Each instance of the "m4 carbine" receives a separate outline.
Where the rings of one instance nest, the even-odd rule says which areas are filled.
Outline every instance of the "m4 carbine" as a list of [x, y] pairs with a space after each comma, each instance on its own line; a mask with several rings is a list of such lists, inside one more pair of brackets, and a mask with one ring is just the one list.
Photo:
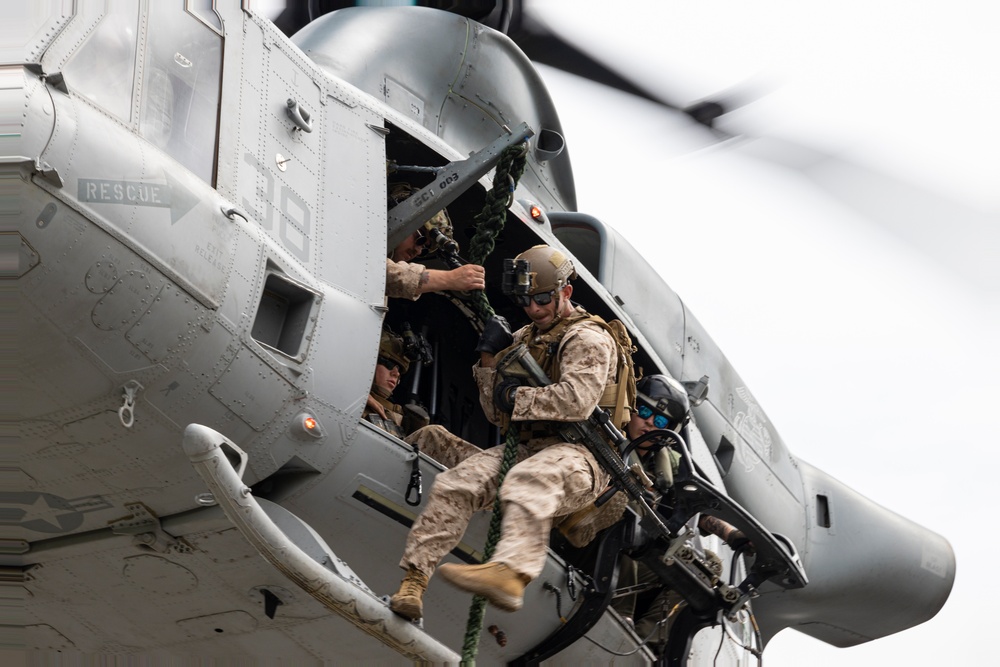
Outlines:
[[[592, 453], [604, 470], [610, 474], [612, 487], [598, 499], [597, 504], [601, 504], [619, 490], [625, 492], [643, 512], [643, 519], [669, 541], [674, 537], [659, 515], [651, 505], [651, 497], [639, 483], [624, 462], [620, 453], [627, 444], [627, 439], [611, 421], [610, 416], [601, 407], [596, 407], [587, 420], [574, 422], [550, 422], [565, 442], [583, 444]], [[542, 387], [553, 384], [529, 352], [527, 346], [521, 344], [510, 349], [497, 360], [496, 370], [506, 380], [515, 380], [523, 386]]]

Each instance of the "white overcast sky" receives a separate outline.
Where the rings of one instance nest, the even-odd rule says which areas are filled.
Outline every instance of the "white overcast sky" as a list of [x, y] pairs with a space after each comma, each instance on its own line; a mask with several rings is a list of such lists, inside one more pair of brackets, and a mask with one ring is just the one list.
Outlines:
[[[1000, 5], [986, 1], [710, 2], [593, 2], [545, 0], [528, 5], [567, 38], [676, 103], [685, 104], [731, 89], [760, 98], [727, 121], [725, 128], [765, 139], [730, 147], [701, 148], [705, 137], [676, 114], [550, 69], [540, 67], [561, 116], [576, 176], [579, 208], [614, 226], [645, 254], [713, 336], [768, 414], [792, 452], [877, 502], [947, 537], [957, 554], [957, 578], [951, 597], [938, 616], [917, 628], [851, 649], [837, 649], [788, 629], [774, 638], [765, 655], [767, 667], [974, 664], [987, 659], [996, 582], [990, 564], [1000, 542], [994, 527], [995, 479], [1000, 473], [995, 417], [1000, 399], [1000, 271], [1000, 167]], [[837, 158], [803, 172], [782, 165], [803, 162], [790, 143]], [[776, 154], [779, 163], [757, 157]]]

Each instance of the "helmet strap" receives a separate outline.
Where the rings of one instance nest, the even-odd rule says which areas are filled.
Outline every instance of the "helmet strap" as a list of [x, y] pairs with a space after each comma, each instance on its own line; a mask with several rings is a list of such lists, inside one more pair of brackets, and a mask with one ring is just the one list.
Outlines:
[[[562, 313], [563, 309], [563, 289], [569, 284], [567, 283], [556, 289], [556, 308], [552, 323], [549, 329], [554, 328], [564, 317]], [[570, 298], [566, 297], [566, 301], [568, 302]]]

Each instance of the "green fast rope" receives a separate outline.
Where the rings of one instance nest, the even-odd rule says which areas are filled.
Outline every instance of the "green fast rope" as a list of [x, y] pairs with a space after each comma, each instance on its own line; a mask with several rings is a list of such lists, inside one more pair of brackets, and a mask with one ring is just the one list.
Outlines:
[[[512, 202], [514, 190], [526, 166], [527, 142], [506, 148], [502, 153], [495, 172], [492, 188], [487, 192], [486, 201], [482, 210], [474, 219], [476, 223], [476, 231], [470, 242], [468, 259], [471, 264], [483, 265], [495, 247], [496, 239], [502, 231], [506, 220], [507, 211]], [[484, 324], [495, 314], [484, 291], [477, 291], [470, 305], [473, 310]]]
[[[526, 167], [527, 143], [504, 149], [496, 169], [492, 187], [488, 192], [483, 210], [475, 219], [477, 223], [476, 232], [470, 242], [469, 259], [471, 263], [482, 265], [494, 249], [496, 240], [503, 228], [516, 185]], [[519, 440], [519, 428], [512, 423], [507, 430], [505, 447], [498, 476], [497, 487], [486, 543], [483, 552], [483, 561], [487, 562], [492, 555], [499, 540], [501, 531], [501, 517], [500, 488], [508, 471], [516, 462]], [[484, 597], [475, 595], [471, 605], [462, 649], [462, 665], [471, 667], [475, 662], [485, 613], [486, 601]], [[484, 324], [494, 313], [485, 292], [480, 290], [472, 303], [472, 308]]]
[[[507, 473], [516, 461], [520, 439], [518, 428], [512, 424], [508, 429], [504, 452], [498, 476], [497, 492], [493, 505], [490, 524], [483, 553], [483, 561], [487, 562], [492, 556], [500, 537], [502, 513], [499, 492]], [[487, 600], [483, 596], [475, 595], [471, 604], [464, 638], [461, 665], [466, 666], [474, 665], [483, 624]]]

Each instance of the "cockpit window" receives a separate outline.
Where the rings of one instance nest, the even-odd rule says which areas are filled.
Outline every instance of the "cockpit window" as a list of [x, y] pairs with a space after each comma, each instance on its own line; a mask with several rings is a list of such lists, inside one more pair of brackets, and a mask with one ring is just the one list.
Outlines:
[[223, 28], [221, 19], [218, 13], [214, 8], [215, 0], [186, 0], [188, 11], [199, 18], [203, 22], [218, 33], [219, 35], [223, 35]]
[[109, 13], [103, 17], [83, 44], [63, 68], [65, 79], [71, 90], [85, 97], [127, 123], [131, 122], [132, 96], [134, 83], [139, 3], [115, 3]]
[[222, 37], [202, 21], [181, 9], [182, 2], [159, 1], [150, 4], [150, 25], [139, 134], [166, 152], [207, 182], [214, 184], [214, 180], [222, 63]]
[[606, 234], [603, 223], [592, 217], [584, 214], [568, 212], [550, 212], [549, 217], [553, 231], [556, 236], [594, 276], [603, 282], [604, 276], [602, 261], [602, 254], [607, 245]]

